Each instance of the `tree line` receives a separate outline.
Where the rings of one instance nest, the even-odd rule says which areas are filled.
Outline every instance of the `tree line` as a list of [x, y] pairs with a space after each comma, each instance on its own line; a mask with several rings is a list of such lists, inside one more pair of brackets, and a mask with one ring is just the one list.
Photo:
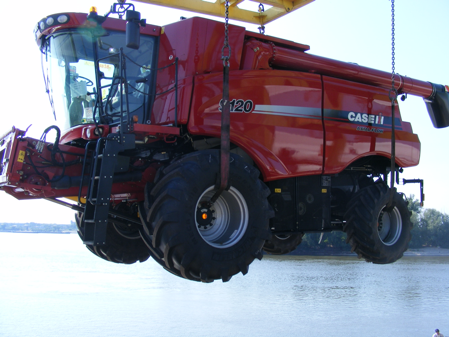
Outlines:
[[[419, 201], [412, 195], [408, 200], [408, 208], [411, 213], [411, 220], [413, 224], [413, 228], [411, 232], [412, 237], [408, 248], [436, 247], [449, 248], [449, 215], [440, 212], [434, 209], [426, 209], [421, 206]], [[345, 251], [350, 251], [351, 247], [346, 241], [346, 233], [339, 231], [324, 233], [321, 238], [321, 233], [309, 233], [304, 236], [302, 242], [298, 247], [299, 250], [320, 248], [333, 248]], [[51, 232], [55, 233], [62, 232], [74, 232], [78, 229], [73, 221], [70, 225], [45, 224], [29, 223], [25, 224], [9, 223], [0, 223], [0, 232]]]
[[[413, 249], [428, 247], [434, 247], [449, 248], [449, 215], [440, 212], [435, 209], [424, 209], [416, 198], [412, 195], [408, 199], [408, 210], [412, 213], [411, 220], [413, 227], [411, 232], [412, 236], [409, 247]], [[321, 233], [310, 233], [305, 235], [301, 244], [298, 248], [302, 249], [311, 248], [325, 248], [329, 247], [336, 248], [346, 251], [350, 251], [351, 247], [346, 242], [346, 235], [344, 232], [336, 231], [324, 234], [320, 241]]]

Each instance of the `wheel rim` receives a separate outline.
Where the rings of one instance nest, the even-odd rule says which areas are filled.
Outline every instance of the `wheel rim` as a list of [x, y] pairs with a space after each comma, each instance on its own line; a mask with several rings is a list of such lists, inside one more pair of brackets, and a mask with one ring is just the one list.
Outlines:
[[135, 239], [141, 239], [139, 230], [133, 227], [125, 227], [122, 225], [118, 225], [114, 223], [112, 223], [113, 226], [116, 232], [121, 236], [125, 238], [134, 240]]
[[248, 210], [246, 202], [241, 193], [232, 186], [228, 191], [224, 191], [213, 205], [208, 202], [214, 194], [214, 186], [210, 186], [200, 197], [196, 206], [196, 227], [203, 240], [213, 247], [220, 248], [227, 248], [232, 246], [239, 242], [247, 230], [248, 222]]
[[280, 240], [287, 240], [292, 236], [290, 235], [275, 235], [276, 238]]
[[384, 211], [385, 208], [380, 211], [378, 218], [378, 232], [380, 240], [386, 245], [389, 246], [394, 245], [398, 240], [401, 234], [402, 230], [402, 219], [399, 211], [395, 206], [392, 211], [388, 212]]

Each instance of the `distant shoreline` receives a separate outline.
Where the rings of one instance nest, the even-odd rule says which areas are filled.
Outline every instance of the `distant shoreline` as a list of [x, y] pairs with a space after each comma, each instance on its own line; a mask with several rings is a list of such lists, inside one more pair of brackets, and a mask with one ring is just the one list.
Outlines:
[[436, 247], [422, 247], [424, 248], [414, 249], [410, 249], [404, 253], [404, 256], [449, 256], [449, 249], [442, 248]]
[[72, 224], [57, 224], [35, 223], [0, 223], [0, 232], [19, 233], [46, 233], [63, 234], [76, 233], [77, 229], [76, 225], [72, 220]]
[[0, 233], [10, 233], [29, 234], [75, 234], [78, 232], [74, 231], [52, 231], [26, 231], [8, 230], [0, 230]]
[[[346, 251], [339, 249], [331, 248], [325, 247], [327, 248], [299, 248], [293, 252], [287, 255], [296, 256], [343, 256], [356, 257], [358, 256], [350, 251]], [[436, 247], [421, 247], [423, 248], [408, 249], [404, 254], [405, 257], [424, 256], [449, 256], [449, 249], [442, 248]]]
[[[349, 251], [345, 251], [340, 249], [330, 248], [304, 248], [298, 247], [298, 249], [287, 255], [300, 256], [356, 256], [356, 254]], [[449, 249], [436, 247], [425, 247], [416, 249], [410, 249], [405, 252], [403, 256], [449, 256]], [[76, 231], [63, 231], [59, 232], [43, 231], [36, 231], [0, 230], [0, 233], [38, 234], [76, 234]]]

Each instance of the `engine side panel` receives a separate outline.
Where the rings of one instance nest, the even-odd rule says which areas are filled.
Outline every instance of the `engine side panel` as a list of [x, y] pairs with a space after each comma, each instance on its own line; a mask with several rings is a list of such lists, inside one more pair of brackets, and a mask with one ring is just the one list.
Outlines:
[[[325, 161], [324, 174], [331, 174], [340, 172], [353, 162], [363, 157], [372, 156], [381, 156], [390, 158], [391, 148], [391, 135], [392, 125], [391, 102], [388, 95], [388, 90], [380, 88], [339, 79], [323, 76], [323, 85], [324, 89], [323, 102], [324, 125], [326, 134], [325, 147]], [[397, 102], [395, 108], [396, 152], [396, 162], [402, 167], [416, 166], [419, 162], [420, 148], [419, 137], [411, 132], [410, 124], [402, 121]]]
[[[230, 73], [231, 129], [231, 142], [243, 148], [258, 165], [266, 181], [292, 176], [321, 174], [323, 162], [323, 131], [321, 111], [321, 79], [319, 75], [296, 72], [266, 70], [268, 71], [235, 71]], [[222, 74], [212, 74], [196, 77], [190, 117], [188, 126], [190, 134], [219, 137], [220, 133], [221, 114], [219, 104], [222, 97]]]

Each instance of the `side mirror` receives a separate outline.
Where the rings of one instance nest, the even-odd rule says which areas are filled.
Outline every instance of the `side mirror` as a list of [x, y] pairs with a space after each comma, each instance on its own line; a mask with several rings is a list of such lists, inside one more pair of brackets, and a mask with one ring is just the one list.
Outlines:
[[140, 12], [132, 10], [126, 10], [126, 18], [127, 22], [126, 27], [126, 47], [134, 49], [139, 49], [140, 45], [140, 26], [145, 26], [147, 20], [141, 20]]

